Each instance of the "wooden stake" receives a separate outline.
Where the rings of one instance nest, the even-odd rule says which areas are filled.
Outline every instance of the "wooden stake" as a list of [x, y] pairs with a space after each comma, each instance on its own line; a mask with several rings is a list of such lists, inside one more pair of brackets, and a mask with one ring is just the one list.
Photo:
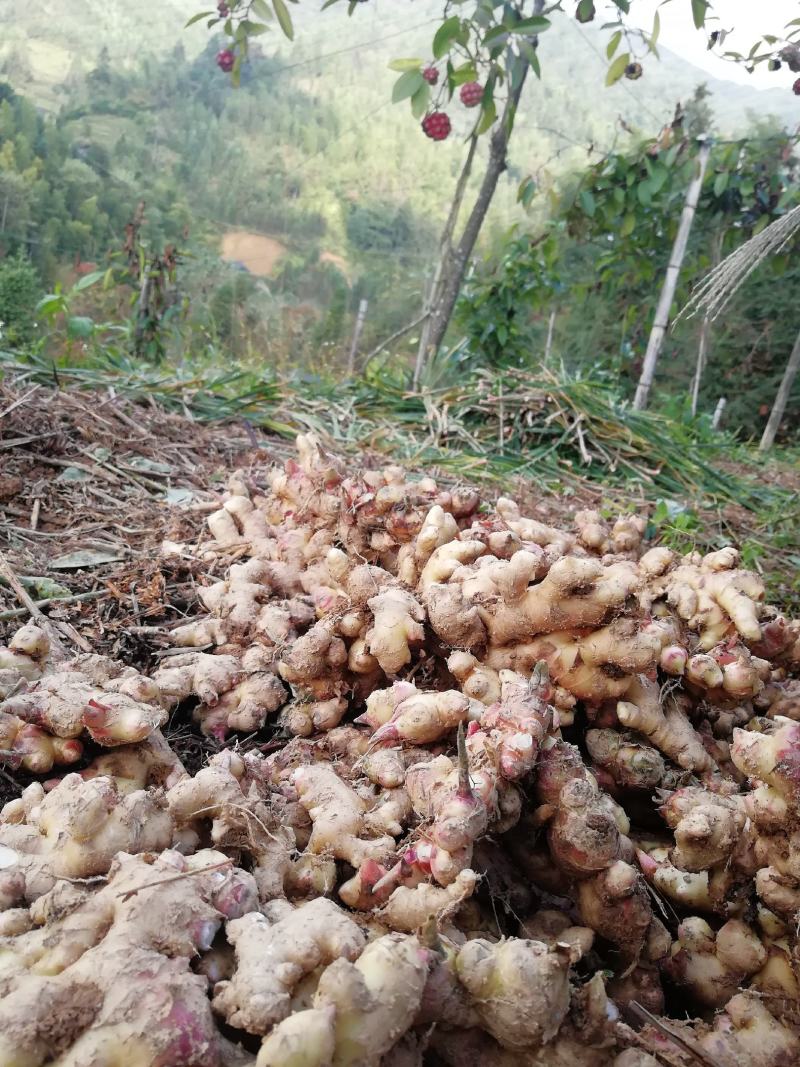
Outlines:
[[361, 298], [359, 305], [348, 359], [347, 370], [348, 377], [352, 376], [354, 372], [356, 355], [360, 338], [367, 312], [368, 306], [368, 300]]
[[647, 407], [649, 394], [655, 375], [656, 367], [669, 322], [669, 315], [681, 267], [685, 256], [689, 237], [710, 155], [711, 146], [709, 142], [702, 142], [698, 155], [698, 170], [688, 188], [679, 226], [669, 261], [645, 355], [641, 376], [637, 388], [633, 405], [634, 410], [643, 410]]
[[759, 447], [759, 451], [767, 451], [772, 447], [785, 411], [795, 378], [800, 368], [800, 333], [798, 333], [766, 426]]
[[554, 307], [549, 315], [548, 329], [544, 354], [544, 358], [543, 363], [546, 368], [549, 364], [552, 347], [554, 328], [556, 317], [556, 310]]

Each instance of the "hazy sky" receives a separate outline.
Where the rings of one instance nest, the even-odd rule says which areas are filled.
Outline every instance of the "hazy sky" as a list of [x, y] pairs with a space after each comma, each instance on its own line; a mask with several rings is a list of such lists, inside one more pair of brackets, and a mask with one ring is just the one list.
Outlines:
[[[695, 30], [691, 15], [691, 0], [638, 0], [632, 7], [636, 14], [636, 23], [646, 28], [651, 28], [654, 13], [658, 9], [661, 21], [659, 43], [706, 70], [716, 77], [734, 80], [759, 88], [789, 87], [797, 77], [784, 66], [779, 72], [769, 72], [764, 64], [758, 66], [751, 76], [742, 68], [717, 58], [706, 50], [706, 40], [704, 34]], [[765, 33], [781, 38], [785, 24], [800, 15], [800, 0], [713, 0], [713, 13], [719, 21], [710, 23], [711, 28], [722, 28], [735, 31], [725, 40], [725, 47], [746, 54], [759, 37]], [[800, 122], [800, 97], [798, 103], [798, 122]]]

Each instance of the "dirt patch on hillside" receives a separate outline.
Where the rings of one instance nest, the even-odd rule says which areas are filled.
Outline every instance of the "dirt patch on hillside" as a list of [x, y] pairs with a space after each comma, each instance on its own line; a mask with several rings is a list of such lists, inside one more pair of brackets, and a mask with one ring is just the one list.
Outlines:
[[320, 264], [329, 263], [335, 267], [350, 281], [349, 268], [346, 260], [340, 255], [327, 251], [323, 251], [320, 255], [319, 260]]
[[280, 260], [287, 251], [287, 247], [275, 238], [245, 231], [232, 231], [225, 234], [222, 239], [221, 256], [226, 262], [242, 264], [251, 274], [266, 277], [271, 276]]

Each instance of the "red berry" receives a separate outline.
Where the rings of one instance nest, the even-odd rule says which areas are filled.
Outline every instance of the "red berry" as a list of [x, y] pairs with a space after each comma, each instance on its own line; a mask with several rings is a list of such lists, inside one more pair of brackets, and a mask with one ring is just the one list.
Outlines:
[[478, 106], [482, 102], [483, 94], [483, 88], [481, 84], [477, 82], [470, 82], [463, 85], [460, 90], [460, 97], [461, 101], [466, 107], [470, 108]]
[[224, 0], [220, 0], [217, 6], [219, 16], [222, 18], [226, 18], [230, 13], [228, 5]]
[[793, 90], [794, 94], [800, 96], [800, 77], [793, 83]]
[[216, 61], [221, 70], [227, 73], [233, 69], [235, 62], [235, 56], [234, 52], [228, 49], [226, 49], [221, 51], [217, 54]]
[[441, 141], [447, 138], [451, 131], [451, 122], [447, 114], [442, 112], [434, 111], [427, 115], [422, 122], [422, 128], [425, 134], [434, 141]]
[[439, 78], [439, 72], [434, 66], [427, 66], [422, 71], [422, 76], [426, 82], [432, 85], [437, 85]]

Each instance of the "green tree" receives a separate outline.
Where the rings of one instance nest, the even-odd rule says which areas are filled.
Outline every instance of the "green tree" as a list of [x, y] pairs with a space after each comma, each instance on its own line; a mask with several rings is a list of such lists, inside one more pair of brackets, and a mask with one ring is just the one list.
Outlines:
[[30, 261], [21, 256], [0, 260], [0, 342], [14, 347], [26, 344], [32, 340], [35, 330], [35, 309], [41, 293], [41, 287], [37, 271]]
[[[443, 0], [441, 18], [431, 44], [435, 67], [423, 59], [402, 59], [392, 65], [400, 74], [393, 91], [394, 102], [409, 100], [414, 117], [423, 120], [423, 130], [437, 141], [449, 135], [451, 126], [445, 110], [458, 92], [463, 104], [476, 107], [476, 116], [440, 245], [439, 263], [426, 301], [425, 319], [414, 378], [418, 382], [423, 365], [444, 340], [475, 245], [501, 177], [507, 167], [507, 152], [519, 105], [529, 72], [542, 76], [537, 49], [538, 35], [548, 29], [554, 17], [573, 17], [562, 0], [476, 0], [468, 5], [458, 0]], [[245, 70], [243, 64], [252, 40], [268, 30], [265, 20], [275, 17], [287, 38], [295, 35], [286, 0], [229, 0], [219, 17], [212, 11], [198, 12], [188, 24], [205, 19], [209, 28], [221, 28], [228, 38], [228, 46], [216, 59], [238, 85]], [[607, 86], [625, 77], [636, 81], [641, 75], [644, 56], [656, 53], [661, 20], [657, 11], [650, 31], [635, 28], [627, 19], [641, 8], [636, 0], [611, 0], [619, 17], [603, 25], [609, 32]], [[724, 56], [752, 66], [763, 61], [778, 67], [780, 50], [800, 38], [800, 18], [789, 23], [783, 41], [766, 37], [757, 43], [746, 57], [727, 51]], [[489, 135], [489, 152], [480, 187], [460, 233], [456, 235], [462, 204], [475, 160], [478, 138]], [[707, 19], [713, 14], [709, 0], [684, 0], [690, 7], [696, 29], [705, 30]], [[581, 23], [593, 21], [597, 15], [595, 0], [579, 0], [573, 15]], [[709, 47], [723, 49], [727, 31], [714, 29], [709, 36]], [[355, 0], [347, 0], [350, 15], [363, 5]], [[325, 0], [324, 9], [345, 0]], [[524, 200], [529, 186], [520, 189]]]

